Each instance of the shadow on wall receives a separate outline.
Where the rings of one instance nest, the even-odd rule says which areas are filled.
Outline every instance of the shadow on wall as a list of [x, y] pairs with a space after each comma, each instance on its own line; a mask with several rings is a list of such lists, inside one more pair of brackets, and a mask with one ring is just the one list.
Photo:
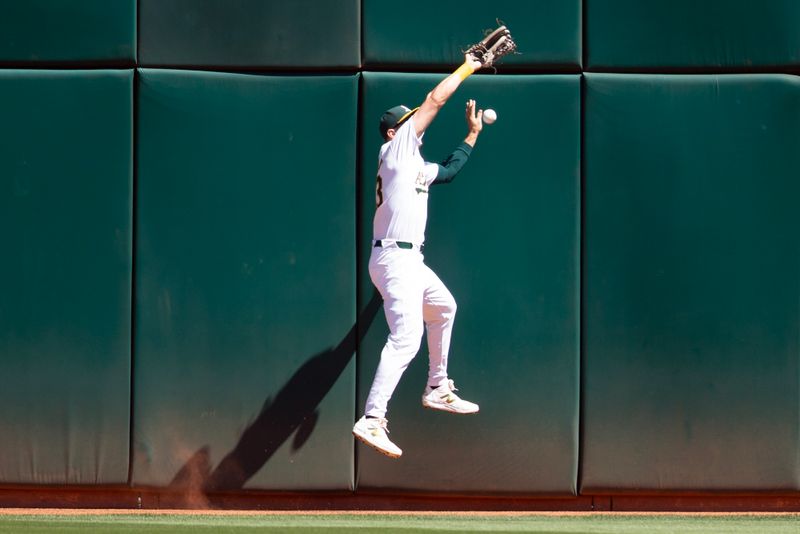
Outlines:
[[236, 446], [226, 455], [215, 469], [211, 469], [209, 448], [205, 446], [196, 452], [178, 472], [170, 483], [168, 489], [187, 494], [187, 500], [199, 506], [203, 506], [202, 494], [209, 492], [240, 490], [252, 476], [256, 474], [294, 432], [292, 449], [297, 450], [303, 446], [313, 431], [318, 419], [317, 407], [333, 386], [349, 363], [357, 347], [377, 314], [381, 304], [380, 295], [375, 290], [371, 299], [352, 327], [337, 346], [314, 356], [301, 366], [273, 398], [268, 398], [257, 418], [243, 433]]

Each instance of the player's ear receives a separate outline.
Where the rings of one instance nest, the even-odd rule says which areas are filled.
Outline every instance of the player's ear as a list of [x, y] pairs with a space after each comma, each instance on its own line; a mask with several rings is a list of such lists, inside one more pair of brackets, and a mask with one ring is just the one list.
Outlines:
[[393, 128], [391, 128], [387, 130], [386, 135], [386, 139], [389, 140], [393, 139], [396, 133], [396, 130]]

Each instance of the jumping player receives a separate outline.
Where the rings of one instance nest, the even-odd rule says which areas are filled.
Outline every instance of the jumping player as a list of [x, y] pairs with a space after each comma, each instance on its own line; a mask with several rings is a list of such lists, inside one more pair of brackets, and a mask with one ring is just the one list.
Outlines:
[[466, 106], [467, 137], [442, 164], [424, 162], [420, 152], [423, 134], [441, 109], [463, 81], [483, 65], [473, 55], [467, 54], [463, 65], [437, 85], [417, 109], [396, 106], [385, 112], [380, 121], [380, 132], [385, 142], [380, 149], [379, 166], [376, 188], [376, 211], [373, 224], [373, 245], [369, 265], [370, 278], [383, 297], [385, 315], [390, 331], [367, 399], [364, 416], [356, 422], [352, 432], [357, 438], [390, 457], [399, 458], [403, 452], [388, 437], [387, 406], [401, 376], [419, 350], [424, 326], [428, 335], [429, 364], [428, 381], [422, 397], [422, 406], [458, 414], [478, 413], [478, 405], [460, 398], [453, 392], [457, 390], [447, 374], [448, 354], [456, 308], [453, 296], [433, 271], [423, 262], [423, 253], [429, 186], [451, 182], [466, 162], [482, 129], [482, 110], [476, 110], [475, 100], [468, 100]]

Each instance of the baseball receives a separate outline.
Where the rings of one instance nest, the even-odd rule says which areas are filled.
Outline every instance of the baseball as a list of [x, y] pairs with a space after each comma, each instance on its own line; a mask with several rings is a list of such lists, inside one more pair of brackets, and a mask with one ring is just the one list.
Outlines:
[[483, 114], [483, 122], [487, 124], [491, 124], [495, 122], [497, 118], [497, 113], [492, 109], [486, 109]]

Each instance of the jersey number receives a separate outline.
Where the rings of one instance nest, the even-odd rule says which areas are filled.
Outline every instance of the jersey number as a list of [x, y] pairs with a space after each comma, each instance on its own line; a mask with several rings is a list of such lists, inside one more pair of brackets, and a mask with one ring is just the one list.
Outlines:
[[378, 175], [376, 179], [376, 208], [381, 206], [383, 202], [382, 178]]

